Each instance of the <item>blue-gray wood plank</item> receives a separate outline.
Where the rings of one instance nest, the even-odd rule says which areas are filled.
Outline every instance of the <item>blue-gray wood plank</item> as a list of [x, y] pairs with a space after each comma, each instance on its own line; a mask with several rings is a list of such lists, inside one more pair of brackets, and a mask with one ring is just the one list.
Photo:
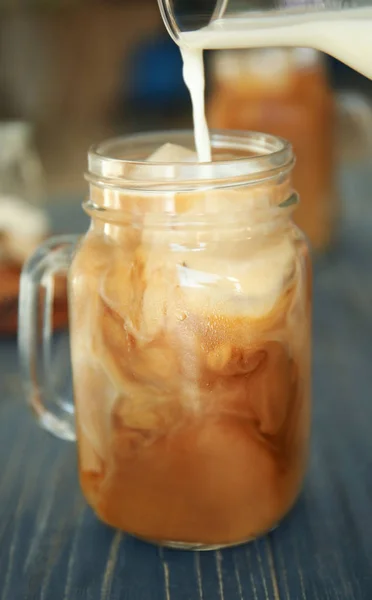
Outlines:
[[[358, 180], [343, 183], [354, 209], [347, 205], [340, 243], [331, 255], [318, 261], [315, 270], [314, 323], [313, 430], [310, 465], [303, 492], [296, 506], [276, 531], [262, 539], [243, 547], [210, 553], [189, 553], [158, 549], [110, 529], [98, 522], [82, 498], [77, 482], [75, 449], [72, 444], [64, 443], [39, 430], [24, 405], [17, 369], [15, 340], [1, 341], [0, 349], [0, 600], [309, 600], [372, 600], [372, 199], [365, 205], [359, 204]], [[53, 210], [61, 231], [73, 222], [78, 231], [87, 221], [71, 218], [79, 209], [66, 208]]]

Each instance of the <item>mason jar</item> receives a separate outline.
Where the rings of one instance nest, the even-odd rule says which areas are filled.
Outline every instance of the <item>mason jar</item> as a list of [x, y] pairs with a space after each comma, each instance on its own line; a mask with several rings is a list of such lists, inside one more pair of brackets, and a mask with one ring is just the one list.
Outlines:
[[338, 141], [336, 135], [337, 116], [336, 109], [337, 103], [328, 84], [323, 62], [323, 56], [317, 51], [307, 48], [266, 48], [251, 50], [226, 51], [215, 54], [213, 63], [214, 89], [209, 105], [209, 122], [213, 128], [266, 131], [283, 137], [292, 143], [297, 160], [293, 175], [293, 182], [301, 198], [301, 205], [293, 218], [307, 236], [313, 249], [318, 252], [326, 251], [337, 238], [340, 208], [337, 185], [337, 167]]
[[[29, 400], [42, 426], [61, 437], [77, 441], [81, 487], [87, 501], [102, 521], [143, 539], [168, 546], [198, 549], [215, 548], [246, 542], [273, 528], [292, 506], [300, 490], [307, 460], [310, 419], [311, 275], [309, 254], [303, 235], [291, 219], [299, 199], [290, 182], [294, 159], [290, 144], [279, 138], [259, 133], [212, 133], [213, 163], [196, 163], [185, 149], [193, 146], [192, 132], [167, 132], [113, 139], [90, 150], [88, 175], [90, 194], [83, 207], [92, 220], [88, 233], [78, 241], [73, 237], [53, 238], [26, 265], [22, 274], [19, 339], [21, 363]], [[40, 285], [48, 288], [50, 274], [69, 269], [70, 328], [74, 399], [53, 397], [52, 380], [53, 365], [45, 367], [46, 350], [39, 347], [39, 315], [47, 315], [53, 292], [44, 294], [44, 311], [38, 303]], [[184, 162], [157, 162], [145, 160], [164, 143], [171, 143], [167, 154], [188, 157]], [[44, 345], [52, 342], [47, 317], [42, 324]]]

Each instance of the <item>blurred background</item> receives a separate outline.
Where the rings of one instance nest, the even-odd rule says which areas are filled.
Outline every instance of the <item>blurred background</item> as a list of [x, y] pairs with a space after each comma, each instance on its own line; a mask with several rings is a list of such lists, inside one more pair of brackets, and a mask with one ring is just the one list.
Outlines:
[[[168, 36], [161, 20], [156, 0], [127, 0], [102, 2], [71, 0], [0, 0], [0, 119], [27, 119], [34, 127], [36, 144], [46, 176], [46, 190], [49, 198], [66, 193], [82, 193], [85, 187], [82, 175], [85, 167], [86, 151], [91, 142], [112, 133], [117, 134], [129, 131], [191, 124], [191, 107], [182, 79], [179, 51]], [[372, 83], [333, 59], [327, 59], [326, 66], [332, 88], [359, 90], [372, 96]], [[212, 75], [210, 67], [208, 91], [212, 92], [211, 83]]]
[[[53, 231], [77, 230], [82, 230], [87, 222], [79, 206], [86, 191], [84, 177], [87, 149], [92, 143], [113, 135], [152, 129], [192, 127], [191, 105], [182, 77], [180, 53], [164, 28], [156, 0], [128, 0], [102, 2], [70, 0], [0, 0], [0, 256], [3, 272], [0, 300], [0, 329], [14, 331], [16, 324], [16, 303], [20, 265], [34, 246]], [[210, 124], [217, 128], [264, 130], [288, 138], [294, 145], [298, 159], [294, 181], [303, 199], [297, 219], [318, 253], [327, 251], [337, 238], [340, 220], [345, 216], [345, 183], [340, 193], [340, 183], [347, 168], [370, 164], [372, 155], [372, 82], [331, 58], [316, 52], [295, 50], [206, 53], [207, 81], [207, 107]]]

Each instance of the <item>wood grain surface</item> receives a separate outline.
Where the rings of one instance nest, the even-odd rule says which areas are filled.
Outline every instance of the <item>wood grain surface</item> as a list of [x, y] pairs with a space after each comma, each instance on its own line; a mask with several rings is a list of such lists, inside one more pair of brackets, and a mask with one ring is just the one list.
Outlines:
[[[355, 196], [354, 208], [348, 206], [339, 244], [331, 254], [317, 261], [315, 273], [314, 324], [313, 430], [310, 464], [304, 490], [294, 509], [276, 530], [264, 538], [245, 546], [219, 552], [197, 553], [163, 550], [133, 539], [101, 524], [87, 507], [78, 487], [74, 445], [56, 440], [38, 428], [25, 407], [18, 375], [15, 340], [3, 341], [0, 347], [0, 600], [372, 600], [372, 201], [366, 206], [359, 203], [358, 180], [344, 181], [344, 189]], [[364, 187], [364, 199], [370, 191]]]

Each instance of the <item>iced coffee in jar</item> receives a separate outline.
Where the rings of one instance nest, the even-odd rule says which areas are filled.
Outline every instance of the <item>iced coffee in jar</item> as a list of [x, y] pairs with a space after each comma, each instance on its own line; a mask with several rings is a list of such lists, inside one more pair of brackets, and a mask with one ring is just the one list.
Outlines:
[[[70, 324], [76, 427], [81, 487], [88, 502], [102, 521], [148, 541], [179, 548], [216, 548], [248, 541], [276, 526], [293, 504], [301, 488], [308, 452], [310, 412], [310, 358], [311, 278], [309, 254], [302, 234], [291, 220], [299, 199], [290, 182], [294, 157], [289, 143], [267, 134], [212, 135], [213, 163], [196, 163], [192, 132], [140, 135], [111, 141], [92, 150], [89, 157], [90, 198], [83, 207], [91, 218], [91, 227], [76, 249], [70, 270]], [[30, 399], [42, 425], [65, 439], [74, 437], [73, 424], [58, 413], [57, 419]], [[22, 362], [32, 359], [32, 350], [27, 353], [32, 335], [20, 335]], [[21, 300], [35, 288], [26, 277], [37, 266], [34, 262], [24, 273]], [[53, 242], [56, 254], [49, 265], [64, 263], [62, 248]], [[24, 332], [33, 326], [27, 314], [20, 323]], [[72, 246], [66, 241], [66, 267]]]
[[336, 112], [334, 99], [328, 83], [321, 53], [312, 49], [260, 49], [216, 52], [213, 58], [213, 74], [214, 86], [209, 108], [209, 123], [214, 128], [265, 131], [283, 137], [292, 143], [296, 154], [296, 164], [293, 175], [294, 184], [302, 200], [294, 217], [296, 222], [306, 234], [315, 250], [322, 251], [330, 245], [336, 233], [338, 217], [338, 200], [335, 179], [335, 126]]

